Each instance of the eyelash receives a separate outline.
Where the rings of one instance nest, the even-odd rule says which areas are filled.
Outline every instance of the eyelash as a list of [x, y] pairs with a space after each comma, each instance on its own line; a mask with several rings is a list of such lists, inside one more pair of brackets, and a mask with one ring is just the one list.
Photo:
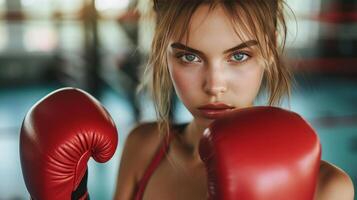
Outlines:
[[[186, 64], [191, 64], [195, 62], [193, 61], [185, 61], [183, 60], [184, 56], [192, 55], [199, 59], [199, 63], [201, 60], [198, 56], [194, 55], [196, 54], [190, 53], [181, 52], [176, 54], [176, 58], [180, 60], [182, 62]], [[251, 58], [251, 55], [245, 52], [240, 51], [238, 52], [233, 52], [230, 56], [230, 58], [234, 56], [235, 55], [240, 54], [244, 54], [242, 55], [247, 57], [242, 61], [229, 61], [231, 62], [242, 63], [246, 61], [250, 58]]]

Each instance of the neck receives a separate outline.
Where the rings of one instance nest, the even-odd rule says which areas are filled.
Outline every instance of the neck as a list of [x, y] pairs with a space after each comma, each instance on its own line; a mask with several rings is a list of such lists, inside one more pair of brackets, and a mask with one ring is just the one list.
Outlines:
[[188, 151], [188, 152], [194, 161], [199, 163], [202, 162], [199, 155], [199, 143], [201, 138], [202, 138], [204, 130], [207, 128], [210, 122], [204, 121], [200, 121], [195, 119], [190, 123], [188, 124], [184, 131], [184, 133], [182, 139], [182, 143], [187, 147]]

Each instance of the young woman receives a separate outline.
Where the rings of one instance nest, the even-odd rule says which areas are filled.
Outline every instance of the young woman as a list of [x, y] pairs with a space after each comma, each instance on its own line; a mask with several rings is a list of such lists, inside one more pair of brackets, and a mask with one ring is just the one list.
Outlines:
[[[207, 0], [181, 1], [163, 0], [154, 0], [154, 9], [156, 16], [156, 26], [147, 73], [148, 78], [146, 83], [152, 91], [159, 118], [159, 122], [138, 125], [128, 136], [124, 149], [120, 166], [115, 198], [119, 200], [140, 199], [150, 200], [155, 199], [207, 199], [207, 180], [205, 168], [198, 154], [198, 145], [204, 129], [219, 115], [211, 115], [200, 112], [200, 107], [207, 104], [218, 107], [223, 105], [232, 109], [236, 109], [253, 106], [254, 101], [261, 91], [266, 91], [268, 95], [268, 105], [278, 105], [285, 95], [289, 96], [291, 76], [288, 70], [281, 60], [281, 55], [285, 40], [286, 27], [283, 13], [284, 3], [279, 0], [264, 1], [258, 0], [237, 0], [233, 1]], [[352, 200], [354, 194], [353, 185], [348, 175], [339, 168], [325, 161], [321, 161], [317, 190], [315, 199], [330, 200], [328, 199]], [[174, 91], [193, 116], [193, 120], [187, 124], [176, 125], [169, 122], [170, 99]]]

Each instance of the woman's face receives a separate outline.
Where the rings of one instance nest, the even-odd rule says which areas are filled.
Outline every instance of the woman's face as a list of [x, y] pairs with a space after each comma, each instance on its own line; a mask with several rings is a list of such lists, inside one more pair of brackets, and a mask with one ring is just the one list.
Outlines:
[[209, 6], [201, 5], [195, 12], [191, 19], [191, 25], [189, 30], [189, 39], [180, 41], [171, 40], [167, 53], [167, 58], [170, 75], [176, 92], [180, 99], [196, 120], [202, 120], [205, 122], [209, 122], [234, 109], [252, 106], [253, 102], [259, 91], [263, 77], [264, 69], [261, 59], [258, 55], [258, 43], [247, 36], [242, 39], [235, 33], [229, 18], [225, 14], [223, 9], [219, 6], [212, 10], [208, 13]]

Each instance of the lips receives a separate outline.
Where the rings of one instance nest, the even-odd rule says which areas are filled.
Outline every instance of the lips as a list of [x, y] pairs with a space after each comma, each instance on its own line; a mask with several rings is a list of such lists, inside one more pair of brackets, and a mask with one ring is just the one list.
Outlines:
[[235, 107], [227, 105], [223, 103], [210, 103], [212, 104], [207, 104], [200, 107], [198, 109], [201, 115], [206, 118], [211, 119], [216, 119], [224, 115], [228, 112], [235, 108]]
[[226, 105], [227, 104], [221, 103], [210, 103], [212, 104], [208, 104], [200, 107], [197, 109], [218, 109], [216, 110], [223, 109], [233, 109], [234, 107]]

